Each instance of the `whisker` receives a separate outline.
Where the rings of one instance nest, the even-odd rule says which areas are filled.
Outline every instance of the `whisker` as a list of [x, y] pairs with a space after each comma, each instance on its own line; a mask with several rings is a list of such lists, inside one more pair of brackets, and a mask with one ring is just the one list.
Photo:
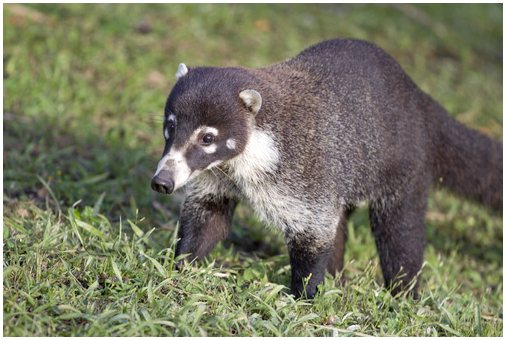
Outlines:
[[155, 111], [156, 112], [145, 112], [146, 115], [155, 116], [163, 117], [164, 113], [163, 115], [163, 112], [159, 112]]
[[213, 171], [213, 168], [208, 169], [213, 173], [214, 176], [218, 178], [217, 174]]
[[[233, 182], [234, 181], [230, 175], [225, 172], [225, 171], [218, 166], [216, 166], [215, 169], [217, 169], [224, 175]], [[212, 171], [212, 168], [211, 169]]]
[[140, 117], [140, 120], [147, 123], [152, 124], [159, 124], [163, 123], [163, 116], [162, 118], [148, 117]]
[[145, 116], [140, 116], [141, 119], [148, 119], [155, 120], [159, 120], [163, 121], [163, 116], [155, 115], [143, 115]]

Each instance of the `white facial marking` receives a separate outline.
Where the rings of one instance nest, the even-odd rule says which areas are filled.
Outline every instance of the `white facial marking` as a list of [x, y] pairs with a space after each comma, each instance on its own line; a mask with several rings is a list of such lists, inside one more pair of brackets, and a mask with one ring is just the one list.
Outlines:
[[169, 155], [170, 154], [167, 154], [158, 162], [157, 169], [154, 174], [153, 177], [157, 176], [160, 172], [165, 166], [166, 162], [168, 161]]
[[187, 145], [200, 143], [201, 142], [196, 139], [200, 136], [199, 135], [203, 133], [203, 134], [210, 133], [216, 136], [218, 135], [218, 131], [216, 128], [207, 126], [201, 126], [196, 129], [195, 129], [183, 148], [185, 148], [189, 146]]
[[205, 133], [210, 133], [214, 135], [215, 136], [219, 135], [218, 134], [218, 130], [216, 128], [212, 127], [205, 126], [204, 128], [203, 126], [201, 131], [203, 131]]
[[167, 121], [175, 121], [175, 116], [174, 114], [170, 114], [167, 118]]
[[165, 140], [166, 138], [168, 141], [169, 137], [169, 133], [167, 128], [165, 128], [164, 133]]
[[217, 145], [215, 144], [210, 144], [212, 145], [204, 146], [203, 147], [203, 151], [208, 154], [210, 154], [215, 153], [217, 149]]
[[192, 173], [183, 154], [180, 150], [171, 150], [168, 154], [163, 157], [159, 162], [154, 177], [158, 175], [162, 170], [171, 170], [174, 182], [174, 191], [186, 183]]
[[261, 182], [266, 173], [272, 173], [277, 167], [280, 156], [276, 143], [271, 133], [254, 128], [250, 136], [243, 152], [239, 155], [229, 161], [232, 171], [239, 179], [246, 180], [253, 182]]
[[176, 75], [176, 79], [178, 80], [182, 77], [186, 75], [188, 73], [188, 69], [186, 65], [184, 63], [180, 63], [177, 70]]
[[226, 145], [228, 149], [235, 149], [236, 147], [236, 140], [232, 138], [231, 138], [226, 141]]
[[[207, 126], [201, 126], [195, 130], [183, 146], [179, 149], [173, 149], [159, 161], [156, 172], [153, 177], [157, 176], [162, 170], [169, 170], [172, 174], [172, 178], [174, 181], [174, 191], [182, 186], [191, 179], [199, 175], [202, 171], [196, 170], [192, 172], [188, 165], [184, 155], [189, 146], [200, 143], [197, 139], [202, 133], [210, 133], [217, 137], [218, 133], [218, 129]], [[211, 154], [216, 152], [217, 148], [217, 144], [212, 144], [208, 146], [202, 146], [204, 152]], [[215, 161], [209, 165], [206, 169], [218, 165], [222, 161]], [[167, 121], [175, 120], [175, 116], [172, 114], [167, 117]], [[169, 139], [169, 132], [165, 128], [164, 133], [166, 139]]]

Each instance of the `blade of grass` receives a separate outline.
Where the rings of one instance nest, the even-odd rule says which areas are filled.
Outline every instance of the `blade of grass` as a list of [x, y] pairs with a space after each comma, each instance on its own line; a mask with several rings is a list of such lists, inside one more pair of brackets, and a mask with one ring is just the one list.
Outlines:
[[36, 175], [36, 176], [48, 192], [55, 204], [57, 209], [58, 213], [61, 213], [61, 208], [59, 202], [50, 186], [49, 185], [43, 178], [38, 175]]

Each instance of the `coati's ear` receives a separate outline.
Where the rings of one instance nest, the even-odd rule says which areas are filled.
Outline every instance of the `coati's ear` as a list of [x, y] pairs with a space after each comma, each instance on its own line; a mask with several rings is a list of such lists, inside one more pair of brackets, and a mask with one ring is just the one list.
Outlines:
[[261, 107], [262, 103], [262, 98], [260, 94], [260, 93], [255, 90], [251, 89], [247, 89], [240, 92], [239, 96], [243, 101], [246, 107], [255, 115], [257, 114]]
[[184, 76], [188, 73], [188, 69], [186, 65], [184, 63], [180, 63], [178, 67], [177, 71], [175, 75], [177, 80]]

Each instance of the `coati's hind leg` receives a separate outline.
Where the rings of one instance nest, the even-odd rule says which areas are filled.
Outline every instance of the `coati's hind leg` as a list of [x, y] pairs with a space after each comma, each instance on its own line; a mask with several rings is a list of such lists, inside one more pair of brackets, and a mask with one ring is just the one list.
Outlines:
[[226, 238], [229, 232], [229, 229], [237, 202], [234, 200], [224, 197], [217, 197], [213, 195], [207, 195], [200, 197], [187, 196], [182, 208], [178, 235], [179, 241], [176, 247], [176, 256], [183, 254], [190, 253], [189, 261], [196, 259], [202, 259], [213, 249], [217, 242]]
[[336, 229], [336, 233], [333, 248], [329, 256], [327, 266], [327, 270], [330, 274], [334, 276], [343, 270], [344, 262], [344, 257], [345, 245], [347, 238], [347, 224], [349, 216], [354, 212], [354, 208], [348, 208], [343, 214], [338, 223]]
[[[390, 200], [386, 199], [379, 202], [370, 202], [370, 215], [371, 225], [379, 254], [382, 271], [386, 287], [391, 288], [394, 295], [408, 288], [413, 279], [416, 279], [422, 265], [425, 241], [424, 234], [424, 221], [428, 191], [428, 185], [425, 180], [420, 180], [420, 183], [415, 183], [405, 192]], [[416, 283], [412, 292], [417, 296], [417, 289], [418, 283]]]

